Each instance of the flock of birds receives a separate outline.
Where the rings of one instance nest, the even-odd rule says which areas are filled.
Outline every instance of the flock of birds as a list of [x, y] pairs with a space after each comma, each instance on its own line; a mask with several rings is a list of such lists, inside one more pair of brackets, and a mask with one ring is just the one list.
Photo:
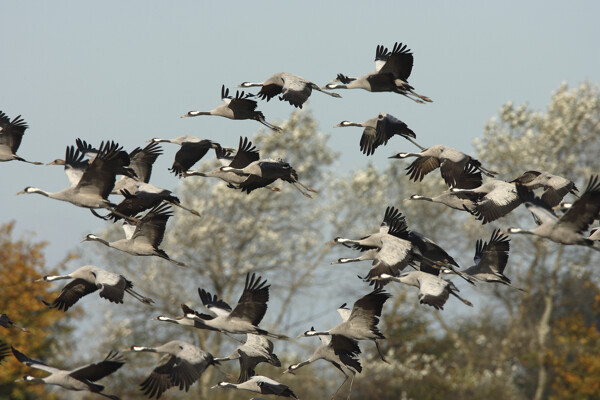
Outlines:
[[[387, 207], [379, 230], [357, 239], [337, 237], [333, 242], [361, 252], [357, 258], [341, 258], [331, 264], [372, 260], [371, 269], [361, 278], [374, 287], [372, 291], [356, 300], [350, 309], [343, 305], [337, 310], [343, 322], [328, 330], [309, 329], [298, 337], [319, 337], [321, 344], [307, 360], [289, 366], [282, 372], [292, 374], [302, 367], [321, 359], [328, 361], [346, 377], [336, 392], [349, 397], [355, 374], [362, 371], [359, 341], [373, 341], [383, 362], [387, 362], [378, 344], [386, 337], [377, 327], [384, 304], [391, 296], [383, 287], [393, 280], [418, 288], [419, 302], [441, 310], [451, 295], [470, 307], [472, 303], [460, 296], [458, 288], [443, 276], [457, 275], [473, 285], [477, 281], [514, 286], [504, 272], [509, 257], [510, 241], [508, 234], [526, 233], [540, 236], [561, 244], [586, 246], [598, 251], [593, 242], [600, 240], [600, 229], [585, 235], [600, 213], [600, 179], [592, 175], [584, 192], [571, 203], [562, 203], [564, 196], [579, 192], [571, 180], [542, 171], [528, 171], [510, 182], [493, 178], [498, 173], [487, 169], [475, 158], [445, 145], [421, 146], [415, 141], [416, 135], [405, 123], [388, 114], [381, 113], [361, 123], [343, 121], [335, 127], [364, 127], [360, 143], [361, 152], [370, 156], [396, 134], [408, 140], [422, 151], [415, 153], [398, 153], [390, 158], [416, 158], [406, 169], [410, 180], [419, 181], [438, 168], [449, 189], [440, 195], [430, 197], [414, 194], [409, 199], [440, 203], [457, 210], [468, 212], [484, 224], [498, 220], [523, 203], [531, 212], [538, 227], [529, 230], [514, 228], [493, 230], [489, 241], [476, 241], [474, 264], [465, 270], [441, 247], [421, 233], [409, 230], [405, 217], [394, 206]], [[248, 138], [241, 137], [237, 149], [224, 147], [215, 141], [183, 135], [174, 139], [152, 138], [147, 146], [127, 152], [114, 141], [104, 141], [96, 148], [82, 140], [67, 147], [65, 157], [48, 164], [63, 166], [71, 186], [55, 193], [28, 186], [18, 194], [35, 193], [90, 209], [95, 216], [108, 220], [122, 221], [126, 238], [111, 242], [90, 233], [84, 238], [136, 256], [156, 256], [182, 267], [184, 263], [173, 259], [160, 247], [173, 206], [199, 217], [200, 213], [183, 205], [172, 192], [149, 183], [153, 163], [162, 152], [159, 142], [180, 145], [170, 171], [179, 177], [201, 176], [222, 179], [231, 189], [249, 193], [259, 189], [279, 191], [273, 184], [279, 179], [292, 185], [309, 199], [315, 190], [301, 183], [293, 167], [282, 159], [263, 157]], [[292, 389], [276, 380], [254, 373], [259, 363], [282, 367], [271, 339], [288, 339], [284, 334], [273, 333], [259, 327], [267, 309], [270, 285], [258, 275], [248, 273], [242, 294], [234, 307], [202, 288], [198, 289], [199, 298], [210, 314], [201, 313], [184, 304], [179, 317], [157, 316], [155, 320], [232, 335], [246, 334], [246, 340], [227, 357], [218, 358], [192, 344], [176, 340], [154, 347], [132, 345], [123, 352], [152, 352], [164, 355], [139, 387], [149, 398], [158, 398], [173, 386], [187, 392], [207, 368], [238, 359], [240, 370], [237, 382], [221, 382], [212, 387], [242, 389], [266, 395], [297, 398]], [[275, 97], [301, 108], [313, 90], [338, 98], [338, 94], [327, 90], [358, 88], [373, 92], [396, 92], [418, 103], [431, 102], [428, 97], [416, 93], [408, 81], [413, 65], [413, 55], [406, 45], [396, 43], [391, 52], [383, 46], [377, 46], [374, 72], [355, 78], [339, 74], [336, 79], [322, 88], [304, 78], [286, 73], [278, 73], [261, 83], [243, 82], [239, 88], [262, 87], [256, 96], [238, 91], [234, 96], [223, 86], [221, 92], [223, 104], [209, 111], [190, 111], [181, 117], [215, 115], [237, 120], [252, 119], [279, 133], [284, 130], [266, 121], [254, 97], [268, 101]], [[42, 277], [40, 281], [70, 280], [55, 299], [44, 303], [50, 308], [66, 311], [84, 296], [95, 292], [112, 303], [122, 303], [126, 293], [146, 305], [152, 305], [153, 300], [133, 290], [133, 283], [122, 275], [96, 266], [86, 265], [66, 275]], [[57, 385], [70, 390], [86, 390], [114, 400], [119, 398], [104, 392], [104, 387], [96, 382], [121, 368], [127, 362], [119, 353], [111, 352], [102, 360], [71, 370], [61, 370], [32, 359], [0, 340], [0, 362], [12, 353], [18, 362], [49, 373], [44, 379], [26, 375], [22, 381]], [[21, 115], [11, 119], [0, 111], [0, 161], [16, 160], [31, 163], [16, 154], [27, 126]], [[212, 149], [222, 166], [212, 171], [194, 171], [190, 169]], [[27, 330], [14, 324], [6, 314], [0, 314], [0, 327]], [[108, 199], [110, 194], [123, 196], [117, 205]], [[109, 213], [101, 216], [96, 210], [103, 209]], [[543, 190], [539, 198], [534, 190]]]

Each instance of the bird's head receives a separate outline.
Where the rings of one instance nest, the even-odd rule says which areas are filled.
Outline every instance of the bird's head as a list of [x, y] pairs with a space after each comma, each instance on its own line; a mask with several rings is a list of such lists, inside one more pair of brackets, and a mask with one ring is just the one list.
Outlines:
[[397, 159], [403, 159], [407, 157], [408, 157], [408, 153], [400, 152], [392, 156], [388, 157], [388, 158], [392, 159], [396, 158]]
[[341, 127], [353, 126], [353, 123], [349, 121], [345, 120], [343, 121], [342, 121], [338, 124], [334, 126], [334, 128]]
[[38, 191], [38, 189], [30, 186], [28, 186], [21, 191], [17, 193], [17, 195], [24, 194], [34, 193]]
[[65, 160], [61, 159], [56, 159], [46, 164], [47, 165], [65, 165]]
[[414, 194], [410, 196], [407, 200], [419, 200], [424, 198], [425, 197], [420, 195]]
[[298, 336], [298, 338], [303, 337], [311, 337], [316, 336], [316, 332], [314, 328], [315, 327], [311, 327], [311, 329]]
[[22, 378], [15, 381], [16, 382], [32, 382], [43, 383], [45, 382], [41, 379], [30, 375], [26, 375]]
[[246, 88], [251, 87], [254, 85], [250, 82], [242, 82], [242, 83], [234, 87], [235, 88]]
[[96, 241], [100, 239], [99, 237], [93, 234], [88, 234], [83, 238], [82, 242], [87, 241]]

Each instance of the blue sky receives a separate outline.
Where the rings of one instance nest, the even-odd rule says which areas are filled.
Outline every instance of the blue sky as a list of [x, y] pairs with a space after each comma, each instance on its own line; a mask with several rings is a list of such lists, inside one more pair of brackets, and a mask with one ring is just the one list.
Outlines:
[[[331, 129], [342, 120], [362, 121], [383, 111], [406, 121], [423, 145], [442, 143], [470, 152], [472, 139], [480, 135], [486, 122], [507, 100], [543, 109], [562, 80], [573, 86], [585, 80], [600, 82], [600, 54], [598, 50], [600, 3], [544, 1], [491, 3], [474, 1], [448, 2], [379, 2], [376, 6], [363, 1], [327, 2], [204, 2], [196, 1], [6, 2], [0, 4], [2, 48], [0, 108], [11, 117], [21, 113], [30, 126], [18, 152], [24, 158], [46, 162], [64, 156], [65, 147], [79, 137], [93, 143], [112, 138], [130, 150], [153, 137], [174, 137], [185, 134], [209, 138], [235, 148], [239, 135], [252, 135], [261, 125], [251, 121], [232, 121], [216, 117], [178, 118], [191, 109], [208, 110], [220, 104], [220, 85], [232, 87], [244, 81], [262, 81], [277, 71], [293, 72], [323, 86], [341, 72], [354, 77], [372, 71], [375, 48], [379, 43], [391, 48], [397, 40], [410, 46], [416, 58], [410, 82], [418, 92], [434, 99], [434, 104], [420, 105], [396, 94], [341, 90], [342, 100], [314, 93], [308, 105], [324, 131], [333, 134], [329, 144], [341, 153], [340, 170], [363, 167], [369, 160], [382, 167], [393, 152], [413, 149], [397, 137], [369, 159], [358, 151], [360, 129]], [[104, 224], [84, 209], [38, 196], [14, 196], [27, 185], [57, 192], [68, 184], [61, 168], [12, 162], [0, 164], [3, 174], [0, 223], [16, 219], [18, 235], [36, 231], [36, 240], [48, 240], [47, 254], [50, 264], [57, 262], [89, 232], [99, 232]], [[167, 171], [177, 148], [164, 145], [165, 154], [158, 159], [153, 177], [153, 183], [174, 190], [178, 181]], [[269, 121], [284, 121], [292, 109], [287, 103], [271, 102], [258, 104]]]

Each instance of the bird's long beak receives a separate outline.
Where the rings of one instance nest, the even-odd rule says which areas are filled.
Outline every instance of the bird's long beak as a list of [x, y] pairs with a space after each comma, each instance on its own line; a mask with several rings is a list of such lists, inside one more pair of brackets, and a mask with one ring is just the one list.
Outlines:
[[23, 190], [17, 193], [16, 194], [16, 195], [20, 195], [26, 193], [26, 192], [27, 191]]
[[388, 159], [401, 158], [397, 155], [399, 154], [395, 154], [395, 155], [388, 157]]
[[213, 389], [218, 389], [219, 387], [219, 385], [215, 385], [209, 388], [212, 390]]

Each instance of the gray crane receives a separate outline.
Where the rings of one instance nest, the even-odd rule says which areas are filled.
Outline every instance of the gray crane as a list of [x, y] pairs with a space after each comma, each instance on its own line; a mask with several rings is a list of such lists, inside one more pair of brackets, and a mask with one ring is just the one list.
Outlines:
[[448, 190], [438, 195], [433, 197], [429, 197], [421, 195], [414, 194], [405, 200], [418, 200], [425, 201], [442, 204], [454, 209], [461, 211], [471, 211], [475, 206], [475, 202], [471, 200], [469, 195], [465, 194], [461, 194], [460, 192]]
[[281, 95], [278, 99], [288, 102], [295, 107], [301, 108], [310, 96], [313, 90], [319, 91], [332, 97], [341, 98], [340, 94], [334, 93], [330, 93], [322, 89], [314, 83], [294, 74], [280, 72], [273, 75], [265, 81], [261, 83], [243, 82], [237, 88], [262, 87], [257, 95], [260, 99], [268, 101], [277, 95]]
[[16, 160], [36, 165], [40, 165], [44, 163], [28, 161], [17, 155], [16, 153], [21, 143], [24, 134], [28, 126], [20, 114], [11, 121], [10, 119], [4, 112], [0, 111], [0, 162]]
[[292, 184], [295, 188], [308, 198], [313, 198], [308, 192], [318, 193], [317, 191], [299, 182], [297, 173], [293, 167], [288, 163], [280, 159], [270, 158], [254, 161], [242, 168], [235, 168], [231, 166], [223, 166], [220, 168], [222, 172], [231, 172], [247, 178], [237, 186], [244, 192], [249, 193], [259, 188], [265, 187], [279, 179]]
[[520, 205], [522, 201], [519, 197], [516, 190], [515, 184], [496, 179], [492, 179], [473, 189], [463, 189], [455, 188], [451, 189], [452, 192], [459, 193], [463, 197], [467, 197], [474, 202], [474, 207], [468, 211], [484, 224], [494, 221], [508, 214]]
[[163, 202], [180, 208], [201, 218], [201, 214], [195, 210], [182, 205], [180, 200], [170, 190], [164, 189], [148, 183], [137, 182], [132, 180], [135, 184], [136, 190], [132, 193], [127, 189], [121, 189], [120, 194], [125, 198], [114, 208], [114, 212], [109, 213], [105, 218], [114, 220], [116, 222], [124, 216], [132, 217], [144, 211], [157, 206]]
[[[376, 71], [367, 74], [356, 78], [351, 78], [342, 74], [338, 74], [336, 79], [323, 87], [323, 89], [363, 89], [372, 92], [393, 92], [401, 94], [418, 103], [431, 102], [433, 101], [429, 98], [414, 92], [414, 88], [407, 81], [412, 71], [413, 63], [413, 55], [406, 45], [396, 42], [391, 52], [382, 45], [377, 46], [375, 60]], [[341, 84], [336, 84], [333, 82], [341, 82]]]
[[236, 120], [240, 120], [249, 119], [257, 121], [271, 129], [278, 132], [283, 132], [282, 128], [267, 122], [262, 112], [256, 110], [257, 102], [251, 99], [255, 95], [237, 91], [235, 97], [229, 96], [229, 89], [226, 89], [223, 84], [221, 91], [221, 97], [224, 102], [223, 104], [212, 110], [204, 112], [205, 111], [191, 111], [180, 117], [194, 117], [204, 115], [214, 115]]
[[[486, 282], [503, 284], [524, 292], [524, 290], [517, 287], [513, 286], [510, 279], [503, 274], [508, 260], [510, 248], [510, 241], [509, 237], [500, 233], [500, 230], [496, 229], [492, 232], [489, 242], [484, 242], [480, 238], [476, 243], [476, 248], [474, 258], [474, 265], [462, 271], [478, 280]], [[451, 271], [443, 270], [442, 272], [446, 273]]]
[[276, 367], [281, 367], [281, 363], [277, 355], [273, 353], [273, 343], [263, 335], [250, 333], [246, 334], [247, 339], [245, 343], [237, 347], [231, 354], [226, 357], [220, 358], [215, 358], [215, 361], [221, 362], [238, 359], [240, 367], [240, 374], [237, 383], [241, 383], [246, 381], [251, 377], [255, 375], [255, 368], [259, 363], [266, 362]]
[[[349, 398], [355, 374], [362, 372], [362, 366], [358, 357], [361, 352], [357, 341], [340, 335], [333, 335], [329, 336], [318, 336], [321, 342], [321, 344], [308, 359], [299, 363], [290, 365], [283, 373], [293, 373], [302, 367], [321, 359], [330, 363], [344, 374], [345, 379], [335, 392], [334, 396], [339, 392], [341, 388], [349, 384], [348, 398]], [[316, 332], [313, 326], [312, 328], [297, 337], [308, 337], [313, 336], [308, 332]]]
[[53, 367], [47, 365], [43, 362], [31, 359], [17, 350], [13, 347], [11, 347], [13, 354], [18, 361], [32, 368], [43, 370], [51, 374], [43, 378], [37, 378], [29, 375], [23, 376], [22, 381], [40, 383], [59, 386], [65, 389], [75, 391], [88, 391], [113, 400], [119, 400], [118, 396], [103, 393], [104, 386], [94, 383], [97, 381], [113, 373], [123, 366], [125, 362], [118, 353], [110, 352], [104, 360], [100, 362], [85, 365], [73, 370], [63, 370]]
[[52, 282], [58, 280], [70, 279], [71, 281], [61, 289], [59, 296], [50, 303], [44, 302], [48, 307], [66, 311], [77, 302], [81, 298], [98, 290], [100, 297], [104, 298], [111, 302], [121, 304], [125, 293], [129, 294], [137, 300], [145, 304], [150, 305], [155, 302], [151, 299], [141, 295], [133, 290], [133, 284], [122, 275], [116, 274], [99, 267], [91, 265], [85, 265], [66, 275], [56, 276], [51, 276], [47, 275], [36, 281]]
[[[27, 187], [22, 191], [16, 194], [24, 194], [37, 193], [53, 199], [69, 202], [77, 206], [92, 209], [103, 208], [108, 209], [114, 212], [115, 205], [106, 199], [115, 185], [116, 172], [124, 167], [126, 160], [123, 159], [120, 146], [113, 142], [102, 142], [98, 155], [89, 165], [75, 185], [66, 188], [58, 192], [51, 193], [34, 187]], [[80, 152], [68, 147], [65, 160], [68, 164], [72, 159], [78, 160], [80, 157]]]
[[511, 183], [518, 183], [529, 189], [534, 190], [538, 188], [543, 188], [544, 190], [540, 199], [550, 207], [554, 207], [560, 204], [563, 198], [569, 193], [575, 195], [578, 190], [573, 182], [563, 177], [543, 171], [530, 170], [525, 172], [520, 176], [511, 181]]
[[[409, 265], [414, 265], [418, 262], [422, 265], [439, 268], [443, 265], [452, 270], [468, 282], [473, 283], [470, 278], [456, 269], [460, 267], [454, 259], [432, 240], [417, 232], [408, 230], [405, 218], [395, 207], [388, 206], [379, 232], [358, 239], [335, 238], [334, 242], [363, 251], [367, 251], [367, 254], [355, 259], [339, 259], [336, 263], [344, 263], [371, 259], [374, 260], [371, 270], [363, 279], [373, 284], [373, 278], [384, 273], [389, 275], [396, 276]], [[384, 280], [378, 280], [375, 283], [377, 289], [389, 282]]]
[[242, 383], [238, 383], [220, 382], [216, 385], [211, 387], [211, 389], [224, 388], [231, 388], [241, 390], [245, 390], [266, 395], [271, 395], [279, 397], [289, 397], [295, 399], [299, 399], [288, 386], [265, 376], [257, 375]]
[[179, 390], [184, 390], [188, 392], [191, 385], [195, 383], [209, 366], [218, 364], [211, 354], [192, 344], [179, 340], [173, 340], [160, 346], [154, 347], [132, 346], [121, 351], [164, 353], [158, 364], [151, 373], [140, 385], [141, 391], [150, 398], [156, 397], [158, 400], [164, 392], [170, 388], [179, 386]]
[[348, 127], [352, 126], [364, 128], [360, 141], [360, 150], [368, 156], [374, 154], [375, 149], [381, 145], [386, 145], [389, 140], [395, 135], [403, 137], [418, 146], [420, 146], [410, 138], [416, 138], [416, 134], [402, 121], [389, 114], [383, 113], [379, 113], [378, 115], [367, 120], [361, 123], [357, 123], [348, 121], [343, 121], [333, 127]]
[[517, 191], [520, 198], [525, 202], [526, 206], [540, 223], [537, 227], [529, 230], [512, 227], [502, 233], [519, 234], [530, 234], [546, 238], [561, 244], [586, 246], [600, 252], [600, 248], [594, 247], [594, 241], [582, 235], [597, 217], [600, 210], [600, 181], [598, 175], [590, 177], [585, 191], [559, 219], [550, 208], [538, 197], [534, 196], [533, 192], [521, 185], [517, 184]]
[[123, 227], [126, 238], [117, 241], [109, 242], [93, 234], [87, 234], [83, 241], [96, 241], [106, 246], [137, 256], [157, 256], [177, 265], [185, 267], [186, 265], [169, 257], [167, 253], [159, 247], [163, 239], [168, 219], [173, 215], [169, 205], [165, 204], [159, 204], [146, 213], [141, 219], [140, 223], [136, 225], [132, 225], [124, 222]]
[[[285, 335], [274, 334], [257, 327], [266, 312], [270, 285], [266, 285], [266, 279], [261, 281], [262, 277], [247, 273], [244, 290], [238, 301], [236, 307], [232, 309], [230, 305], [216, 296], [199, 287], [198, 292], [203, 305], [216, 315], [215, 316], [199, 313], [182, 304], [185, 318], [193, 320], [194, 326], [198, 328], [218, 331], [233, 334], [243, 334], [252, 333], [280, 339], [287, 339]], [[181, 325], [192, 325], [187, 321]], [[167, 322], [167, 319], [159, 319]], [[174, 319], [168, 322], [175, 322]]]
[[458, 295], [458, 288], [451, 282], [443, 279], [429, 271], [427, 272], [421, 270], [402, 273], [397, 277], [385, 274], [383, 274], [372, 279], [385, 279], [399, 282], [419, 288], [418, 298], [420, 303], [429, 305], [439, 310], [443, 310], [444, 305], [448, 299], [450, 294], [456, 297], [465, 304], [472, 307], [472, 303]]
[[380, 288], [375, 290], [357, 300], [354, 304], [351, 312], [339, 313], [344, 321], [328, 331], [307, 331], [304, 335], [308, 337], [326, 335], [324, 336], [340, 335], [353, 340], [370, 340], [374, 342], [380, 357], [385, 363], [386, 361], [377, 341], [379, 339], [385, 339], [385, 337], [379, 330], [377, 326], [383, 305], [387, 299], [392, 296]]
[[1, 313], [0, 314], [0, 326], [1, 326], [8, 329], [9, 328], [13, 327], [22, 331], [25, 332], [29, 333], [29, 330], [26, 329], [18, 325], [17, 325], [11, 320], [7, 314]]
[[417, 157], [406, 169], [410, 179], [416, 182], [423, 180], [423, 177], [439, 167], [442, 177], [447, 185], [452, 188], [470, 189], [480, 186], [482, 182], [481, 172], [486, 175], [492, 177], [497, 173], [484, 168], [479, 161], [464, 153], [444, 145], [435, 145], [428, 148], [424, 148], [419, 146], [422, 151], [419, 153], [409, 153], [401, 152], [388, 158], [395, 158], [402, 159], [412, 157]]
[[[216, 149], [217, 157], [221, 162], [223, 166], [239, 169], [243, 169], [253, 162], [260, 160], [259, 152], [249, 139], [246, 137], [240, 137], [239, 143], [237, 151], [233, 157], [230, 157], [230, 153], [222, 149]], [[248, 177], [232, 172], [223, 171], [220, 167], [214, 170], [205, 173], [198, 171], [187, 171], [183, 173], [183, 177], [195, 176], [210, 177], [218, 178], [226, 182], [228, 186], [234, 189], [238, 189], [240, 184], [242, 184]]]
[[153, 143], [170, 143], [180, 145], [180, 148], [177, 152], [172, 166], [169, 170], [179, 177], [182, 177], [183, 173], [191, 168], [194, 164], [202, 159], [210, 149], [221, 149], [221, 145], [219, 143], [209, 140], [187, 135], [183, 135], [173, 139], [168, 139], [154, 138], [149, 141]]
[[130, 161], [129, 166], [135, 173], [135, 177], [124, 176], [117, 180], [111, 194], [119, 194], [121, 190], [125, 189], [131, 192], [135, 192], [141, 184], [149, 182], [151, 176], [153, 164], [162, 153], [159, 143], [151, 143], [142, 148], [138, 147], [129, 153], [129, 157]]

